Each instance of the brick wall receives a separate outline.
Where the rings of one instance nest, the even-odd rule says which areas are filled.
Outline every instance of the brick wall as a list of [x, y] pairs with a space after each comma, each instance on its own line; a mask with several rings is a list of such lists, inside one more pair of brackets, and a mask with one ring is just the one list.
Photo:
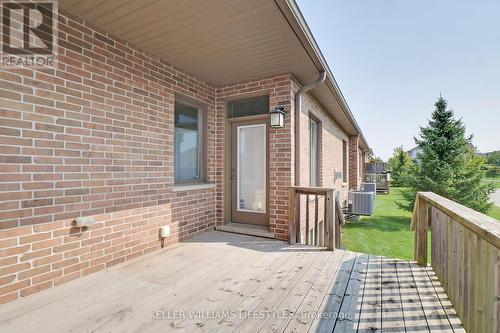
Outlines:
[[348, 140], [349, 138], [332, 119], [309, 94], [305, 94], [303, 98], [301, 117], [301, 152], [300, 156], [301, 160], [301, 178], [302, 184], [308, 186], [310, 175], [310, 136], [309, 119], [311, 115], [319, 121], [320, 125], [320, 133], [319, 138], [320, 148], [320, 185], [324, 187], [335, 187], [338, 191], [342, 192], [343, 184], [342, 178], [335, 179], [335, 172], [342, 172], [343, 164], [343, 153], [342, 140]]
[[[94, 30], [80, 22], [60, 15], [59, 32], [59, 68], [42, 70], [18, 69], [0, 70], [0, 304], [125, 261], [162, 247], [158, 232], [160, 225], [171, 224], [172, 236], [167, 238], [164, 245], [170, 245], [215, 225], [215, 189], [173, 192], [173, 110], [174, 94], [179, 93], [203, 102], [208, 107], [208, 181], [216, 182], [215, 125], [215, 89], [148, 54]], [[95, 215], [96, 225], [88, 228], [76, 228], [72, 222], [77, 216]]]
[[349, 136], [349, 189], [354, 190], [359, 189], [360, 181], [361, 174], [359, 168], [359, 135]]
[[293, 184], [294, 165], [293, 160], [294, 153], [293, 148], [293, 100], [295, 83], [293, 77], [287, 74], [218, 88], [216, 89], [217, 109], [217, 159], [218, 173], [217, 190], [220, 194], [217, 198], [217, 213], [218, 223], [224, 223], [224, 169], [224, 147], [226, 138], [225, 131], [227, 118], [225, 106], [228, 100], [239, 98], [243, 96], [269, 96], [270, 108], [278, 106], [284, 107], [285, 114], [284, 129], [270, 128], [269, 133], [269, 215], [270, 231], [275, 233], [277, 239], [288, 240], [288, 194], [289, 186]]
[[[319, 175], [321, 187], [335, 187], [340, 194], [340, 198], [341, 202], [347, 199], [347, 187], [344, 186], [342, 177], [335, 179], [335, 172], [342, 172], [343, 164], [343, 147], [342, 140], [348, 140], [349, 138], [326, 112], [314, 99], [310, 94], [305, 94], [302, 99], [302, 105], [300, 125], [300, 138], [301, 144], [300, 149], [301, 185], [305, 186], [309, 186], [310, 182], [310, 124], [309, 120], [312, 115], [319, 123], [320, 132], [318, 137], [319, 149]], [[305, 236], [306, 206], [306, 196], [302, 195], [300, 199], [300, 216], [302, 229], [300, 235]], [[315, 203], [313, 196], [310, 196], [309, 209], [309, 220], [314, 222], [315, 214]], [[324, 211], [324, 197], [318, 199], [318, 212], [319, 221], [323, 221]]]
[[[224, 155], [226, 119], [224, 108], [225, 101], [249, 95], [270, 95], [270, 107], [283, 106], [286, 112], [284, 129], [269, 129], [269, 204], [270, 228], [280, 240], [288, 240], [288, 188], [294, 181], [294, 136], [293, 98], [299, 86], [292, 76], [287, 74], [215, 88], [130, 45], [98, 31], [79, 21], [60, 14], [59, 33], [59, 67], [55, 69], [32, 70], [26, 69], [0, 70], [0, 304], [94, 272], [173, 244], [224, 222]], [[214, 188], [174, 191], [173, 151], [174, 101], [176, 93], [194, 99], [207, 107], [207, 181], [216, 184]], [[334, 169], [341, 169], [341, 133], [335, 125], [327, 120], [317, 104], [310, 99], [310, 108], [322, 122], [321, 143], [321, 183], [328, 187], [331, 183]], [[80, 216], [95, 216], [96, 225], [86, 228], [77, 228], [73, 220]], [[171, 236], [162, 241], [158, 234], [160, 226], [171, 225]], [[303, 140], [309, 140], [309, 135], [302, 135]]]

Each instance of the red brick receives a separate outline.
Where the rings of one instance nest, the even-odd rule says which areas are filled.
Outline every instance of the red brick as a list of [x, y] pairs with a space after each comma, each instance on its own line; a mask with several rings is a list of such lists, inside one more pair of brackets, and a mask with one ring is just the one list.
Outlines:
[[32, 278], [32, 283], [34, 284], [38, 284], [47, 281], [53, 280], [56, 278], [61, 276], [62, 275], [62, 271], [60, 270], [56, 270], [45, 274], [39, 275], [35, 277]]
[[18, 291], [11, 293], [0, 297], [0, 304], [2, 304], [10, 302], [16, 300], [18, 297]]
[[54, 285], [56, 285], [56, 286], [61, 284], [72, 280], [82, 276], [82, 272], [80, 271], [78, 271], [71, 274], [62, 276], [54, 280]]
[[30, 281], [28, 280], [23, 280], [25, 281], [21, 281], [11, 284], [5, 286], [0, 288], [0, 295], [4, 295], [21, 289], [26, 287], [30, 285]]
[[18, 245], [17, 242], [17, 238], [12, 238], [8, 239], [0, 239], [0, 249], [2, 249], [12, 247]]
[[51, 254], [51, 249], [45, 249], [41, 250], [33, 249], [32, 247], [32, 251], [24, 254], [20, 257], [20, 261], [22, 262], [32, 260], [36, 258], [37, 258], [49, 255]]
[[47, 233], [39, 233], [27, 236], [22, 237], [21, 236], [19, 240], [20, 244], [24, 244], [31, 243], [48, 239], [51, 237], [51, 233], [49, 232], [45, 232]]
[[26, 245], [22, 246], [14, 247], [11, 248], [0, 250], [0, 258], [9, 256], [24, 253], [28, 251], [30, 247], [30, 245]]
[[14, 273], [31, 268], [31, 264], [29, 263], [19, 263], [21, 264], [17, 264], [9, 266], [1, 267], [0, 270], [0, 276], [1, 276]]
[[52, 286], [53, 282], [51, 281], [46, 281], [48, 282], [41, 283], [28, 288], [23, 289], [20, 291], [20, 295], [21, 297], [28, 296], [32, 294], [48, 288]]
[[18, 273], [18, 279], [21, 280], [27, 279], [47, 272], [50, 271], [50, 265], [45, 265], [47, 266], [42, 266], [38, 267]]
[[40, 258], [33, 261], [33, 266], [36, 267], [48, 264], [57, 262], [62, 260], [63, 258], [62, 254], [57, 254], [49, 256]]
[[8, 275], [0, 278], [0, 286], [3, 286], [11, 283], [15, 280], [16, 276], [15, 274], [11, 274], [13, 275]]

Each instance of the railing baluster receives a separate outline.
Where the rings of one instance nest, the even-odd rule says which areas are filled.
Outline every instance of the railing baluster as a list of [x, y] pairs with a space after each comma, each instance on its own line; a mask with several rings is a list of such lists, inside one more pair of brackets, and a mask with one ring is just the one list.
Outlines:
[[309, 219], [310, 211], [309, 206], [310, 202], [309, 199], [309, 195], [306, 195], [306, 223], [305, 242], [308, 246], [310, 244], [309, 239], [310, 241], [310, 223]]
[[334, 221], [335, 215], [334, 194], [333, 190], [328, 190], [326, 198], [327, 205], [326, 224], [326, 246], [328, 250], [333, 250], [335, 246], [335, 232], [334, 227], [335, 229]]
[[301, 206], [300, 199], [300, 194], [298, 193], [296, 193], [295, 202], [296, 205], [295, 210], [295, 238], [297, 243], [299, 243], [301, 242], [300, 217], [300, 204]]
[[289, 223], [288, 221], [289, 227], [289, 243], [293, 245], [296, 241], [296, 226], [297, 208], [296, 199], [298, 195], [295, 190], [296, 189], [290, 188], [289, 193]]
[[319, 246], [318, 237], [319, 233], [318, 229], [319, 227], [318, 214], [319, 214], [318, 205], [319, 204], [318, 195], [316, 195], [315, 198], [315, 210], [314, 229], [314, 233], [313, 238], [314, 236], [314, 240], [313, 244], [317, 246]]
[[326, 235], [327, 229], [326, 225], [327, 221], [327, 214], [328, 210], [327, 205], [327, 199], [326, 194], [324, 197], [323, 195], [324, 202], [323, 207], [324, 205], [323, 220], [321, 238], [321, 246], [324, 247], [326, 246]]

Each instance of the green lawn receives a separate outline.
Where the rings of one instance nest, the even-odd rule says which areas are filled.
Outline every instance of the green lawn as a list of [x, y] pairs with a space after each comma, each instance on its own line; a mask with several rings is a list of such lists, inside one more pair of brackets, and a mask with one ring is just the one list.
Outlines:
[[348, 222], [343, 229], [343, 242], [347, 249], [353, 251], [393, 257], [411, 259], [413, 256], [413, 233], [409, 229], [411, 218], [411, 213], [398, 208], [394, 201], [400, 199], [400, 189], [392, 187], [389, 195], [380, 194], [376, 196], [375, 205], [375, 215], [368, 217], [362, 217], [359, 222]]
[[487, 215], [494, 218], [498, 220], [500, 220], [500, 207], [498, 206], [493, 205], [492, 209], [489, 211]]
[[[375, 205], [375, 215], [368, 217], [362, 217], [359, 222], [348, 222], [343, 229], [342, 240], [347, 249], [353, 251], [406, 259], [413, 259], [413, 232], [409, 230], [411, 218], [411, 213], [398, 208], [394, 201], [401, 199], [401, 188], [391, 188], [391, 193], [387, 195], [380, 194], [376, 196]], [[500, 220], [500, 207], [494, 206], [488, 215], [499, 220]]]
[[493, 184], [495, 188], [500, 189], [500, 177], [495, 177], [497, 178], [484, 178], [480, 181], [483, 183], [491, 183]]

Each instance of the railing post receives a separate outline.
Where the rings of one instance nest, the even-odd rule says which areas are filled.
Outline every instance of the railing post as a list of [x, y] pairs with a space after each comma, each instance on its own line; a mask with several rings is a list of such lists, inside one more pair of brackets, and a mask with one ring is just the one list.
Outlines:
[[326, 244], [327, 250], [334, 250], [335, 244], [335, 199], [333, 190], [329, 190], [326, 195], [325, 201], [326, 205], [326, 219], [325, 224], [326, 222], [325, 234]]
[[426, 200], [417, 193], [414, 210], [414, 214], [413, 219], [415, 231], [414, 242], [414, 258], [419, 266], [426, 266], [428, 262], [428, 204]]
[[289, 223], [288, 221], [289, 227], [289, 244], [291, 244], [292, 245], [296, 243], [296, 217], [297, 219], [296, 210], [297, 203], [296, 200], [296, 192], [294, 188], [290, 188], [289, 191]]

